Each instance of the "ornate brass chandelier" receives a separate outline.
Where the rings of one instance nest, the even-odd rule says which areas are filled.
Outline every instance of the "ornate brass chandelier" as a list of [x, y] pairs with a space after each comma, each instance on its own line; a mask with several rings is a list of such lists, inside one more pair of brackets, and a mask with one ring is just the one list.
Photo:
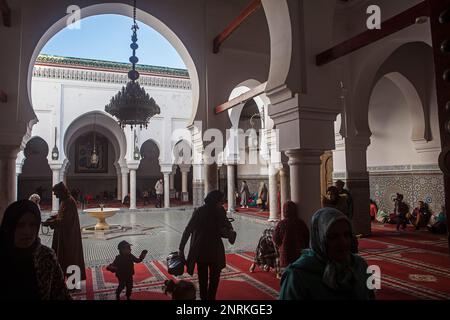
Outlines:
[[131, 29], [132, 29], [133, 33], [131, 38], [132, 42], [130, 46], [134, 54], [128, 59], [132, 64], [132, 68], [128, 73], [128, 77], [130, 80], [111, 100], [109, 104], [105, 106], [105, 111], [118, 119], [119, 125], [123, 128], [127, 125], [131, 125], [131, 129], [138, 126], [142, 129], [143, 127], [148, 128], [148, 123], [153, 116], [160, 113], [160, 109], [153, 98], [150, 97], [143, 87], [141, 87], [137, 81], [139, 78], [139, 73], [136, 69], [136, 64], [139, 60], [136, 56], [136, 50], [138, 49], [137, 38], [137, 31], [139, 28], [136, 21], [136, 0], [134, 0], [133, 13], [133, 18], [134, 22]]

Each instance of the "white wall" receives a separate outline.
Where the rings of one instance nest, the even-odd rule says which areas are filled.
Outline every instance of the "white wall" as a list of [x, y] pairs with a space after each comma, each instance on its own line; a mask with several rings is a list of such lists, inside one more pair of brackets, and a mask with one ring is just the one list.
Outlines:
[[[405, 98], [395, 84], [390, 80], [386, 78], [382, 78], [375, 87], [370, 101], [369, 112], [369, 125], [372, 132], [371, 143], [367, 151], [367, 167], [378, 166], [408, 165], [427, 164], [436, 164], [439, 153], [439, 151], [418, 153], [411, 138], [412, 132], [412, 115], [410, 107], [407, 104]], [[437, 120], [435, 115], [431, 127], [438, 128]], [[435, 105], [431, 108], [436, 109]]]

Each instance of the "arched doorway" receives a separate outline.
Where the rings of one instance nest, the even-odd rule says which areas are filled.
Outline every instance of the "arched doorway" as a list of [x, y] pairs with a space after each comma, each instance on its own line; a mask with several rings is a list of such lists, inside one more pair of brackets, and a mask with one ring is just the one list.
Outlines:
[[142, 145], [140, 150], [141, 158], [139, 166], [136, 175], [137, 176], [136, 189], [137, 199], [142, 200], [143, 192], [147, 191], [153, 204], [156, 198], [155, 189], [155, 185], [158, 180], [164, 178], [161, 172], [159, 163], [160, 151], [159, 147], [155, 141], [150, 139], [145, 141]]
[[36, 193], [41, 197], [41, 203], [44, 208], [51, 203], [52, 195], [52, 172], [48, 163], [48, 158], [49, 148], [47, 143], [40, 137], [36, 136], [29, 140], [24, 150], [25, 159], [23, 164], [22, 171], [18, 178], [18, 199], [28, 199], [31, 194]]
[[[115, 153], [114, 147], [111, 141], [105, 136], [98, 132], [93, 131], [89, 131], [79, 135], [69, 147], [69, 154], [67, 155], [69, 160], [69, 165], [66, 172], [67, 180], [67, 185], [72, 194], [81, 194], [95, 201], [111, 201], [117, 199], [117, 184], [116, 182], [118, 178], [116, 169], [114, 165], [115, 161], [118, 157]], [[94, 147], [94, 139], [95, 141], [95, 146], [98, 159], [98, 163], [92, 163], [91, 158]]]

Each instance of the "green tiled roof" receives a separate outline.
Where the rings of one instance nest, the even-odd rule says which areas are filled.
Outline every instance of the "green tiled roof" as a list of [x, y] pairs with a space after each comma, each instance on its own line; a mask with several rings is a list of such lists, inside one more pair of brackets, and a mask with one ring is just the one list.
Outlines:
[[[126, 63], [109, 61], [89, 59], [70, 57], [59, 56], [40, 54], [35, 63], [62, 65], [60, 66], [81, 67], [107, 69], [114, 71], [128, 71], [131, 67], [131, 63]], [[180, 69], [156, 66], [144, 65], [137, 64], [136, 68], [139, 72], [156, 74], [166, 76], [176, 76], [189, 78], [189, 75], [186, 69]]]

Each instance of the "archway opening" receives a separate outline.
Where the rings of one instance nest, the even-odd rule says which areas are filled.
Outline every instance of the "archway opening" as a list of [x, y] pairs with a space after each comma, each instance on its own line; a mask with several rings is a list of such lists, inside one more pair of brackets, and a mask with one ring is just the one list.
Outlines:
[[43, 208], [48, 206], [51, 204], [52, 194], [52, 172], [48, 163], [48, 159], [49, 147], [45, 140], [36, 136], [29, 140], [24, 150], [25, 159], [23, 164], [22, 171], [18, 178], [18, 199], [28, 199], [30, 195], [36, 193], [41, 197], [41, 204]]
[[141, 158], [139, 166], [137, 170], [136, 192], [138, 200], [143, 200], [144, 196], [144, 192], [148, 192], [150, 200], [154, 202], [156, 199], [155, 187], [156, 183], [159, 179], [163, 179], [159, 163], [160, 151], [159, 146], [153, 140], [149, 139], [143, 143], [140, 149]]

